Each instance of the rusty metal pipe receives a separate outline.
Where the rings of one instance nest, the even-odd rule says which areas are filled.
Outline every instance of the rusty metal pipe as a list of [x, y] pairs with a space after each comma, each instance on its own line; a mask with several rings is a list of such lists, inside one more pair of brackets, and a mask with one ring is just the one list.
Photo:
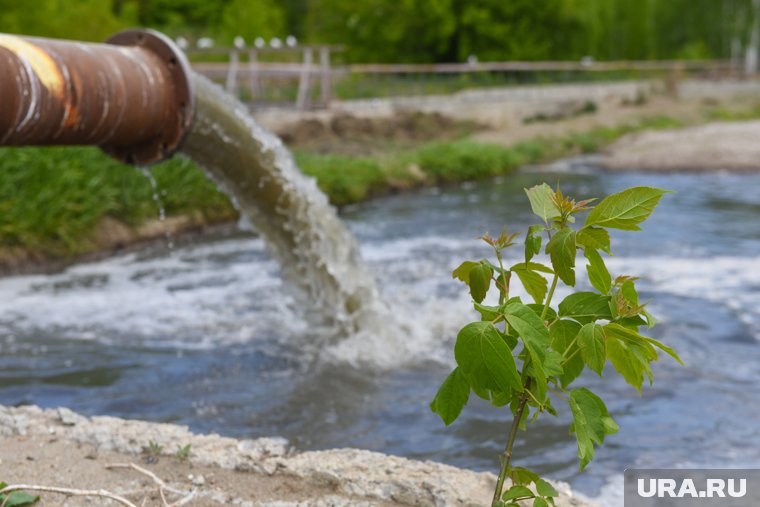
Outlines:
[[110, 155], [126, 163], [141, 165], [156, 163], [169, 157], [179, 149], [193, 122], [195, 103], [189, 64], [181, 50], [169, 39], [160, 33], [148, 30], [130, 30], [114, 35], [105, 45], [0, 34], [0, 146], [45, 145], [97, 145]]

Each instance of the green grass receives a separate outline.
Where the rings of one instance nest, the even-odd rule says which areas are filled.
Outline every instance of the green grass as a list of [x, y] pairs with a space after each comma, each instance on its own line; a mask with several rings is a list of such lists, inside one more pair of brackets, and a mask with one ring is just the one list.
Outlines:
[[[108, 216], [133, 226], [158, 217], [158, 209], [150, 182], [138, 169], [115, 162], [95, 148], [4, 148], [0, 150], [0, 247], [23, 247], [43, 254], [57, 256], [81, 253], [92, 249], [92, 232], [101, 219]], [[160, 199], [168, 216], [199, 212], [209, 220], [231, 218], [236, 215], [227, 198], [190, 162], [177, 158], [154, 167], [151, 171], [157, 183]]]
[[[137, 169], [115, 162], [95, 148], [0, 148], [0, 247], [20, 247], [48, 257], [58, 257], [84, 253], [96, 248], [92, 234], [102, 219], [110, 217], [134, 227], [159, 216], [150, 181]], [[466, 140], [428, 143], [413, 149], [403, 149], [374, 157], [357, 157], [296, 152], [296, 159], [304, 173], [315, 177], [320, 187], [335, 205], [345, 205], [390, 192], [418, 186], [482, 179], [506, 174], [523, 165], [539, 163], [575, 154], [595, 152], [625, 134], [639, 130], [678, 127], [681, 123], [667, 116], [643, 119], [638, 123], [571, 134], [558, 138], [538, 138], [508, 147], [477, 143]], [[151, 168], [167, 216], [200, 215], [208, 221], [233, 220], [237, 214], [230, 202], [191, 162], [179, 157]]]
[[320, 187], [336, 205], [350, 204], [395, 190], [429, 184], [441, 184], [482, 179], [506, 174], [521, 166], [540, 163], [576, 154], [596, 152], [626, 134], [638, 131], [681, 127], [684, 123], [666, 116], [658, 116], [644, 119], [636, 123], [612, 127], [599, 128], [583, 133], [572, 133], [560, 138], [537, 138], [507, 147], [463, 140], [427, 143], [413, 150], [404, 150], [381, 157], [372, 158], [330, 154], [326, 155], [303, 152], [295, 152], [297, 161], [304, 172], [315, 177]]
[[760, 118], [760, 104], [755, 104], [738, 109], [722, 107], [717, 107], [710, 109], [706, 112], [707, 119], [715, 121], [741, 121], [754, 120]]

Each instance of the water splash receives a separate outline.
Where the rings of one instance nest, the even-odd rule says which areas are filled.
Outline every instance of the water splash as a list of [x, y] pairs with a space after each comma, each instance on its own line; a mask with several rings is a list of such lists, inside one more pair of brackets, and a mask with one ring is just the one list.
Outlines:
[[[140, 167], [139, 169], [141, 172], [150, 183], [152, 191], [152, 198], [157, 208], [159, 215], [159, 219], [162, 223], [166, 221], [166, 212], [164, 204], [159, 193], [157, 181], [148, 167]], [[174, 246], [171, 231], [167, 228], [165, 235], [167, 246], [171, 252]]]
[[192, 130], [183, 148], [185, 154], [203, 168], [233, 200], [265, 240], [272, 256], [278, 260], [287, 279], [294, 281], [304, 289], [310, 307], [319, 311], [330, 325], [338, 328], [342, 336], [351, 336], [362, 330], [383, 327], [390, 314], [380, 300], [374, 280], [360, 257], [358, 246], [312, 178], [307, 177], [299, 171], [290, 153], [279, 138], [262, 127], [250, 116], [246, 107], [209, 80], [197, 75], [193, 78], [197, 96], [197, 116]]

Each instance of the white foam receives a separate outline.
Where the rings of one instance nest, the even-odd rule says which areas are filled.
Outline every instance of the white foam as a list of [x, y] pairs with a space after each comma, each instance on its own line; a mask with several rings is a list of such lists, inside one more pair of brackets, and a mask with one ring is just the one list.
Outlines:
[[[424, 361], [452, 362], [450, 346], [459, 328], [476, 317], [466, 286], [451, 278], [451, 270], [465, 258], [480, 258], [478, 248], [465, 251], [474, 242], [453, 240], [442, 237], [422, 237], [365, 245], [362, 253], [377, 276], [388, 308], [371, 314], [362, 329], [343, 340], [334, 339], [329, 330], [316, 328], [308, 322], [306, 307], [283, 285], [277, 264], [267, 257], [261, 239], [236, 239], [176, 249], [171, 256], [143, 259], [133, 254], [75, 266], [60, 274], [13, 277], [0, 280], [0, 327], [6, 335], [42, 331], [62, 338], [145, 344], [183, 348], [208, 348], [226, 344], [271, 341], [287, 346], [314, 343], [324, 348], [322, 358], [384, 368]], [[615, 257], [607, 261], [612, 273], [642, 275], [640, 285], [649, 291], [703, 299], [736, 312], [756, 338], [760, 339], [760, 257], [676, 258], [654, 257], [633, 258]], [[512, 293], [530, 300], [518, 283], [514, 283]], [[579, 288], [584, 289], [585, 269], [578, 265]], [[559, 288], [554, 301], [560, 301], [570, 290]], [[667, 308], [659, 307], [657, 316], [667, 320]], [[487, 304], [495, 303], [493, 293]], [[519, 259], [506, 259], [508, 265]]]

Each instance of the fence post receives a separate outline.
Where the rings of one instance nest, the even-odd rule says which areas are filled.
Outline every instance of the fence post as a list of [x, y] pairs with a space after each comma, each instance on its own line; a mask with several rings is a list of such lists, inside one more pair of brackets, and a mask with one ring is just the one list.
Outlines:
[[251, 106], [255, 103], [257, 98], [261, 97], [262, 91], [261, 83], [259, 73], [257, 66], [258, 62], [258, 53], [255, 49], [251, 49], [248, 54], [249, 58], [248, 66], [249, 68], [249, 80], [250, 102]]
[[300, 110], [304, 110], [308, 108], [310, 100], [311, 88], [311, 75], [313, 59], [313, 52], [311, 47], [304, 47], [303, 56], [302, 68], [300, 76], [296, 106]]
[[682, 79], [683, 75], [683, 66], [679, 63], [675, 63], [670, 70], [668, 75], [665, 80], [666, 86], [666, 91], [668, 95], [675, 99], [679, 99], [679, 93], [680, 83]]
[[237, 97], [238, 95], [238, 89], [237, 82], [238, 80], [239, 54], [237, 49], [232, 49], [229, 55], [230, 61], [226, 81], [226, 90], [231, 94]]
[[320, 47], [320, 61], [321, 83], [320, 87], [321, 89], [321, 97], [322, 107], [329, 108], [332, 97], [332, 83], [331, 74], [330, 53], [330, 49], [327, 45]]

